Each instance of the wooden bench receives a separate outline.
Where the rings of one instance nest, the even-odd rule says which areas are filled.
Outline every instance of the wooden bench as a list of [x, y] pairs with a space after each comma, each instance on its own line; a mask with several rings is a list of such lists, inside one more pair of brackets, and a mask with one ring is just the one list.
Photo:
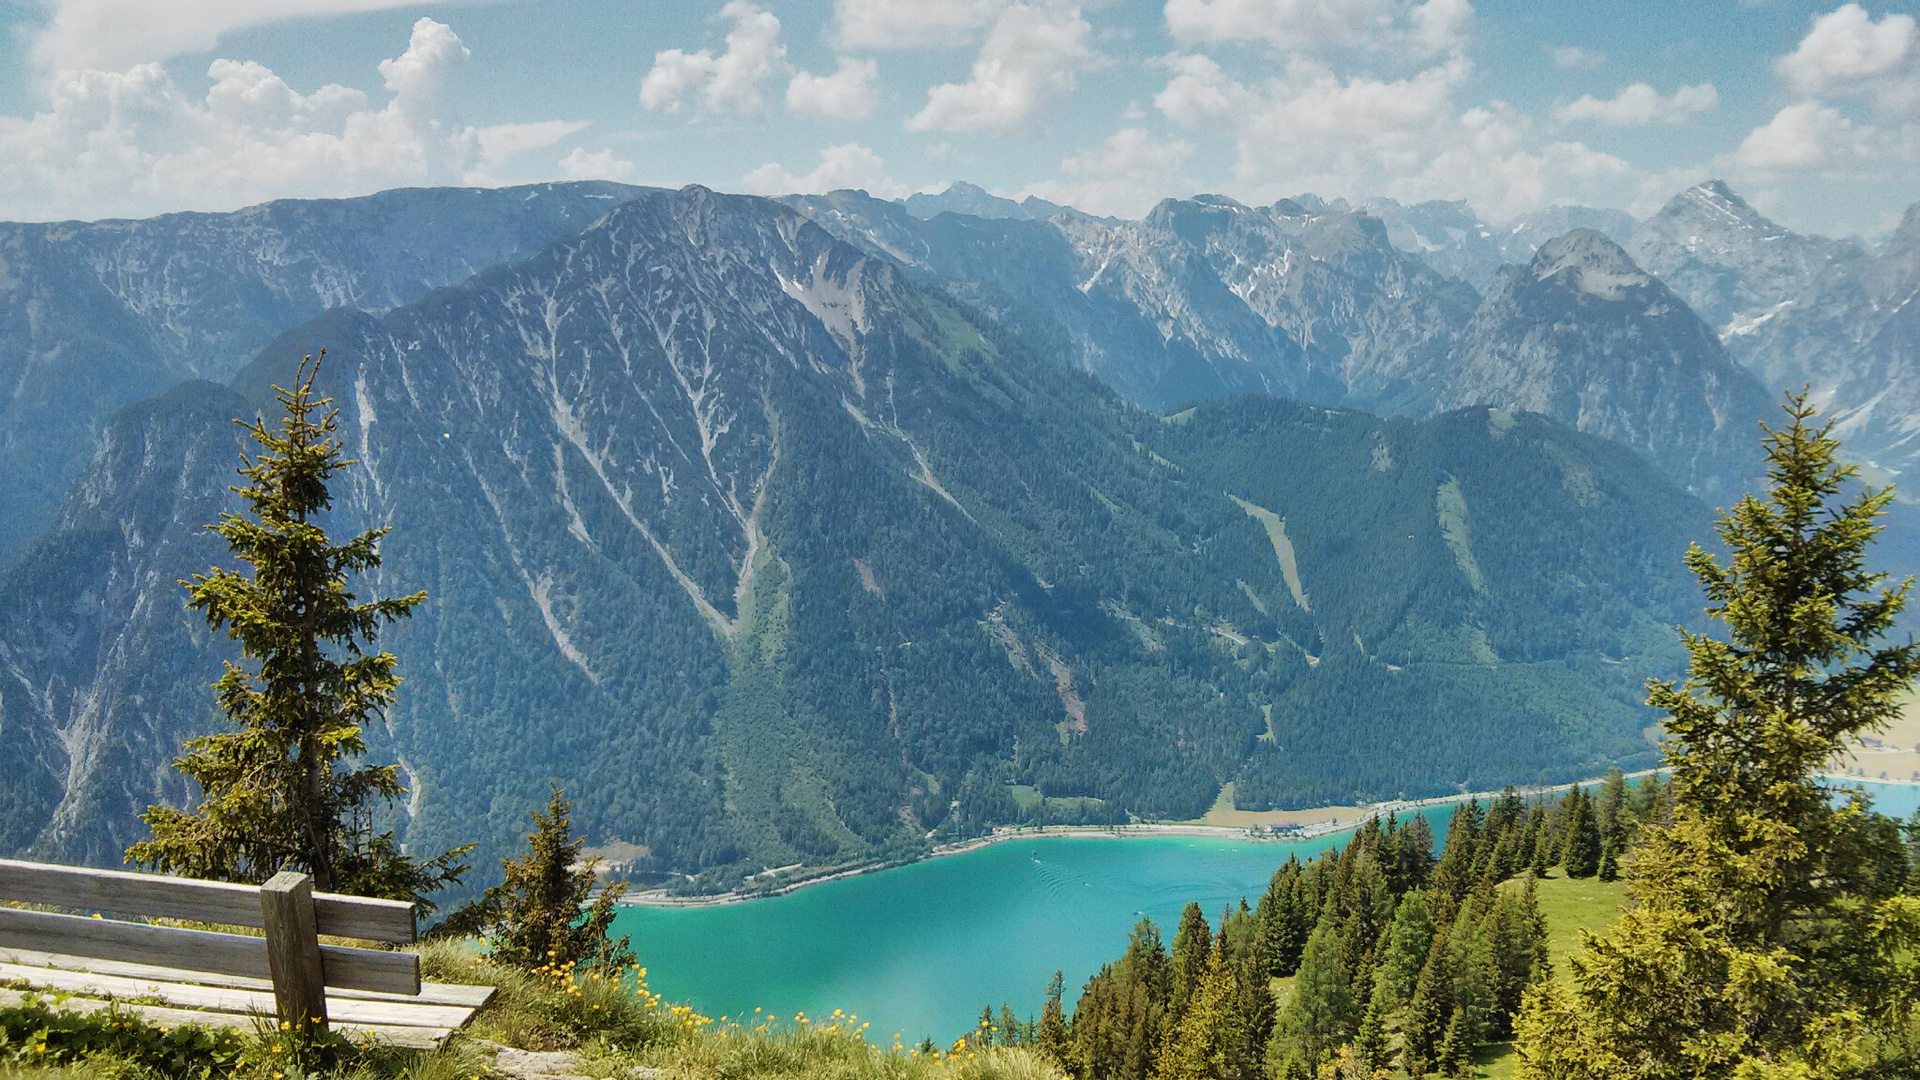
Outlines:
[[[249, 1028], [270, 1016], [303, 1029], [328, 1029], [407, 1047], [435, 1047], [490, 999], [494, 988], [420, 982], [417, 954], [320, 943], [319, 935], [400, 944], [417, 939], [413, 905], [404, 902], [313, 892], [309, 876], [286, 871], [257, 886], [0, 859], [0, 899], [99, 914], [75, 915], [0, 905], [0, 985], [28, 988], [0, 990], [0, 1004], [18, 1004], [47, 990], [59, 994], [61, 1007], [75, 1011], [104, 1009], [114, 1002], [160, 1026], [198, 1025]], [[104, 913], [260, 928], [264, 937], [223, 933], [103, 918]]]

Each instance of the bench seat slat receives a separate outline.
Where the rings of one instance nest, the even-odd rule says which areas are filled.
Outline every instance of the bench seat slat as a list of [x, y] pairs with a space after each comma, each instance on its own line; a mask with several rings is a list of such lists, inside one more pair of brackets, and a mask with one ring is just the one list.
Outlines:
[[[147, 917], [172, 918], [259, 928], [264, 926], [258, 886], [110, 870], [0, 859], [0, 899]], [[406, 902], [317, 892], [312, 895], [319, 934], [401, 944], [417, 940], [414, 907]]]
[[[26, 982], [30, 987], [104, 998], [153, 998], [165, 1005], [222, 1012], [273, 1014], [276, 1005], [272, 992], [107, 975], [50, 968], [36, 968], [0, 963], [0, 983]], [[468, 1007], [418, 1004], [400, 1001], [329, 996], [326, 1003], [330, 1021], [420, 1027], [462, 1027], [471, 1019], [475, 1009]]]
[[[270, 979], [265, 940], [259, 938], [0, 907], [0, 947], [60, 951], [112, 960]], [[325, 945], [320, 946], [326, 985], [414, 996], [419, 993], [418, 957], [412, 953], [378, 951]]]
[[[137, 1016], [151, 1024], [170, 1028], [190, 1025], [251, 1030], [257, 1022], [272, 1023], [271, 1015], [260, 1016], [238, 1013], [206, 1012], [151, 1005], [119, 1003], [120, 1010]], [[331, 1026], [336, 1030], [352, 1037], [370, 1037], [385, 1045], [416, 1049], [435, 1049], [453, 1033], [447, 1028], [406, 1026], [342, 1022]], [[106, 1000], [80, 997], [70, 997], [49, 1006], [60, 1010], [77, 1013], [104, 1011], [115, 1004]], [[38, 995], [31, 992], [0, 989], [0, 1005], [17, 1006]]]
[[[167, 967], [24, 949], [0, 947], [0, 962], [35, 968], [55, 968], [140, 979], [227, 987], [271, 993], [272, 987], [269, 979]], [[422, 981], [420, 995], [412, 996], [329, 986], [327, 996], [330, 1001], [340, 998], [359, 998], [478, 1008], [487, 1004], [496, 992], [495, 987], [431, 982]]]

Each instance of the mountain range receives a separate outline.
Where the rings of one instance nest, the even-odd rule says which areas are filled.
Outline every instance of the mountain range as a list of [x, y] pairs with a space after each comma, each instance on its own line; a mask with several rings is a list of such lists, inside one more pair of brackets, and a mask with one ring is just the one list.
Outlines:
[[[764, 867], [895, 857], [1002, 822], [1196, 817], [1232, 782], [1236, 805], [1258, 809], [1572, 778], [1654, 759], [1641, 682], [1678, 670], [1673, 628], [1700, 604], [1678, 555], [1710, 534], [1710, 506], [1750, 484], [1766, 398], [1743, 345], [1694, 314], [1687, 276], [1661, 277], [1638, 226], [1577, 208], [1484, 233], [1441, 204], [1356, 210], [1306, 197], [1255, 209], [1218, 196], [1167, 202], [1134, 223], [965, 190], [903, 206], [848, 191], [776, 201], [711, 193], [561, 184], [492, 192], [432, 191], [95, 225], [7, 226], [0, 367], [21, 374], [0, 435], [33, 477], [7, 470], [9, 562], [0, 581], [0, 849], [111, 865], [149, 802], [190, 798], [167, 763], [183, 740], [218, 723], [208, 686], [229, 646], [183, 609], [179, 579], [224, 557], [201, 526], [231, 506], [239, 417], [265, 410], [301, 355], [320, 349], [354, 466], [337, 480], [333, 528], [392, 527], [370, 593], [430, 592], [428, 606], [383, 637], [408, 678], [373, 753], [401, 763], [412, 794], [394, 820], [421, 849], [480, 839], [486, 856], [510, 849], [550, 777], [568, 786], [589, 835], [645, 850], [640, 869], [698, 888], [734, 887]], [[1441, 256], [1498, 240], [1513, 261], [1464, 281]], [[1903, 258], [1892, 243], [1837, 265], [1888, 282]]]

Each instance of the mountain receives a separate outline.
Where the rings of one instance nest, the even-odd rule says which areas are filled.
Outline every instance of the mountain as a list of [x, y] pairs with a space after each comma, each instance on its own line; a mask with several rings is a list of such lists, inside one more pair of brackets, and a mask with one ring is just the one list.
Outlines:
[[1595, 230], [1579, 229], [1543, 244], [1527, 267], [1508, 267], [1489, 290], [1464, 335], [1439, 408], [1486, 402], [1547, 414], [1640, 450], [1671, 476], [1698, 490], [1730, 502], [1758, 473], [1757, 423], [1771, 404], [1757, 382], [1729, 359], [1716, 336], [1665, 284], [1643, 271], [1617, 244]]
[[855, 191], [794, 197], [787, 201], [837, 236], [911, 266], [1022, 334], [1042, 350], [1068, 357], [1138, 405], [1164, 410], [1203, 399], [1256, 391], [1320, 404], [1420, 410], [1422, 388], [1406, 383], [1403, 370], [1443, 356], [1479, 299], [1470, 287], [1431, 271], [1420, 259], [1393, 248], [1380, 221], [1362, 214], [1312, 211], [1290, 200], [1255, 209], [1218, 195], [1162, 202], [1142, 221], [1108, 221], [1067, 211], [1037, 222], [944, 215], [925, 222]]
[[[1678, 555], [1709, 530], [1706, 512], [1631, 451], [1543, 417], [1474, 407], [1425, 420], [1386, 419], [1257, 396], [1210, 402], [1165, 418], [1147, 412], [896, 261], [842, 242], [785, 205], [693, 189], [638, 194], [574, 236], [383, 313], [333, 309], [271, 345], [224, 387], [195, 382], [120, 411], [53, 522], [0, 579], [0, 790], [6, 849], [111, 864], [148, 803], [182, 798], [167, 761], [183, 737], [217, 723], [208, 687], [229, 647], [183, 609], [179, 579], [221, 557], [197, 526], [231, 503], [236, 428], [302, 353], [328, 347], [324, 374], [354, 466], [336, 478], [333, 530], [392, 527], [365, 595], [428, 589], [428, 605], [383, 635], [407, 679], [373, 752], [402, 764], [413, 794], [398, 824], [419, 851], [480, 840], [479, 866], [512, 847], [550, 777], [566, 786], [589, 835], [643, 846], [643, 869], [728, 887], [765, 867], [896, 857], [997, 822], [1194, 817], [1232, 780], [1240, 806], [1285, 806], [1587, 776], [1608, 762], [1650, 763], [1641, 681], [1678, 667], [1671, 627], [1699, 604]], [[1243, 210], [1198, 203], [1154, 227], [1219, 236]], [[1375, 258], [1378, 226], [1323, 222]]]
[[1593, 228], [1618, 243], [1626, 241], [1635, 223], [1633, 218], [1621, 211], [1570, 205], [1547, 206], [1497, 228], [1481, 220], [1465, 201], [1434, 201], [1404, 205], [1388, 197], [1368, 199], [1360, 209], [1386, 224], [1390, 241], [1401, 250], [1419, 255], [1438, 272], [1463, 280], [1482, 291], [1490, 287], [1503, 266], [1528, 262], [1542, 243], [1577, 228]]
[[1769, 220], [1719, 180], [1710, 180], [1675, 195], [1659, 212], [1639, 223], [1624, 246], [1640, 266], [1659, 277], [1707, 323], [1725, 333], [1738, 332], [1739, 321], [1759, 318], [1779, 305], [1799, 299], [1828, 268], [1856, 259], [1864, 253], [1857, 243], [1796, 234]]
[[942, 213], [953, 213], [991, 219], [1042, 220], [1068, 208], [1031, 196], [1019, 202], [996, 196], [973, 184], [962, 181], [951, 184], [945, 191], [935, 194], [922, 192], [910, 195], [900, 203], [915, 218], [930, 219]]
[[639, 189], [592, 181], [500, 189], [408, 189], [348, 200], [285, 200], [224, 214], [184, 213], [137, 221], [0, 223], [0, 382], [11, 389], [0, 405], [0, 506], [0, 566], [49, 521], [67, 486], [92, 455], [105, 423], [116, 410], [193, 377], [223, 382], [279, 334], [333, 306], [379, 311], [407, 303], [485, 267], [530, 254], [560, 235], [578, 230]]
[[[1500, 270], [1484, 297], [1394, 243], [1394, 229], [1429, 228], [1459, 251], [1472, 251], [1455, 234], [1474, 237], [1483, 250], [1530, 245], [1540, 229], [1561, 218], [1609, 216], [1570, 207], [1497, 235], [1460, 203], [1367, 204], [1397, 221], [1293, 199], [1254, 209], [1217, 195], [1162, 202], [1141, 222], [1109, 222], [1067, 212], [1042, 221], [991, 220], [951, 213], [926, 222], [855, 191], [786, 200], [840, 238], [923, 272], [924, 281], [982, 309], [1044, 351], [1069, 358], [1135, 403], [1155, 411], [1246, 392], [1398, 415], [1423, 416], [1476, 404], [1536, 410], [1641, 450], [1675, 482], [1707, 494], [1737, 490], [1754, 476], [1754, 428], [1765, 397], [1679, 298], [1632, 264], [1612, 240], [1594, 230], [1574, 230], [1558, 242], [1552, 268], [1531, 276], [1528, 264]], [[1600, 260], [1558, 278], [1558, 258]], [[1615, 274], [1627, 276], [1595, 293], [1579, 286]], [[1529, 265], [1542, 257], [1528, 246]]]

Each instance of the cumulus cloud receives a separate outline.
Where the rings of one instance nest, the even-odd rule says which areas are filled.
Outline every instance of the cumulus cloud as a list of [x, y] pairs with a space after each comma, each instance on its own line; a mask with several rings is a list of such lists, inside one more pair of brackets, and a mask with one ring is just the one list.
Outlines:
[[1570, 70], [1596, 70], [1605, 65], [1606, 57], [1602, 52], [1578, 46], [1565, 45], [1549, 47], [1549, 52], [1556, 66]]
[[824, 193], [833, 190], [852, 188], [865, 190], [870, 194], [883, 199], [901, 198], [911, 192], [907, 187], [894, 181], [888, 174], [882, 158], [870, 148], [850, 142], [821, 149], [819, 165], [806, 175], [795, 175], [777, 163], [770, 162], [747, 173], [741, 181], [750, 193], [765, 195]]
[[122, 71], [87, 69], [54, 72], [47, 80], [48, 109], [25, 118], [0, 118], [0, 216], [16, 219], [147, 214], [183, 209], [228, 209], [271, 198], [354, 196], [393, 186], [492, 182], [492, 170], [514, 155], [555, 142], [583, 125], [558, 121], [477, 129], [460, 123], [448, 109], [445, 91], [469, 55], [449, 26], [423, 17], [414, 24], [406, 52], [379, 65], [389, 100], [375, 109], [364, 92], [333, 83], [303, 95], [262, 64], [218, 59], [207, 68], [213, 85], [200, 102], [187, 97], [158, 63], [139, 64]]
[[766, 111], [761, 85], [786, 73], [785, 46], [779, 41], [781, 25], [777, 17], [745, 0], [732, 0], [721, 9], [720, 16], [732, 20], [733, 26], [725, 38], [725, 50], [718, 56], [706, 49], [690, 53], [677, 48], [657, 52], [652, 69], [641, 79], [640, 104], [648, 110], [677, 114], [690, 99], [697, 110], [718, 114], [730, 112], [753, 116]]
[[610, 148], [593, 152], [577, 147], [556, 162], [561, 173], [567, 180], [608, 180], [630, 184], [635, 178], [638, 171], [632, 162], [619, 158]]
[[1807, 95], [1851, 94], [1865, 97], [1885, 111], [1905, 112], [1920, 104], [1920, 29], [1911, 15], [1890, 14], [1875, 22], [1859, 4], [1849, 3], [1817, 18], [1794, 52], [1776, 61], [1776, 69], [1796, 92]]
[[1720, 98], [1712, 83], [1704, 83], [1681, 87], [1663, 98], [1650, 84], [1636, 83], [1623, 87], [1612, 99], [1598, 99], [1588, 94], [1570, 103], [1555, 106], [1552, 111], [1554, 118], [1561, 121], [1592, 121], [1615, 127], [1638, 127], [1656, 124], [1677, 125], [1717, 108]]
[[1232, 41], [1262, 41], [1282, 49], [1310, 52], [1326, 49], [1355, 49], [1404, 51], [1427, 57], [1461, 46], [1475, 14], [1468, 0], [1247, 0], [1166, 0], [1163, 12], [1170, 35], [1183, 44]]
[[1728, 174], [1758, 182], [1774, 182], [1792, 174], [1865, 178], [1888, 168], [1907, 168], [1916, 160], [1915, 136], [1911, 129], [1884, 131], [1870, 125], [1858, 125], [1835, 109], [1816, 101], [1804, 101], [1779, 110], [1767, 123], [1752, 130], [1733, 153], [1720, 159]]
[[1096, 214], [1138, 218], [1162, 198], [1186, 194], [1194, 183], [1182, 175], [1182, 165], [1193, 149], [1186, 141], [1158, 141], [1141, 128], [1122, 128], [1101, 145], [1083, 154], [1065, 158], [1060, 168], [1066, 179], [1032, 184], [1022, 193]]
[[547, 120], [535, 122], [498, 125], [476, 131], [481, 157], [486, 162], [503, 162], [527, 151], [549, 147], [561, 140], [590, 126], [586, 121]]
[[788, 85], [785, 99], [788, 110], [794, 113], [835, 121], [857, 121], [870, 117], [878, 103], [878, 65], [874, 60], [839, 57], [835, 73], [822, 76], [803, 71], [796, 73]]
[[1244, 198], [1260, 200], [1306, 190], [1358, 199], [1382, 193], [1405, 201], [1466, 198], [1491, 219], [1508, 218], [1555, 199], [1617, 204], [1633, 189], [1637, 174], [1627, 162], [1572, 141], [1541, 142], [1533, 136], [1528, 118], [1506, 107], [1460, 108], [1453, 96], [1471, 73], [1471, 64], [1458, 56], [1399, 80], [1340, 76], [1322, 67], [1296, 62], [1284, 75], [1253, 84], [1239, 83], [1208, 57], [1186, 55], [1164, 61], [1171, 74], [1154, 105], [1173, 122], [1198, 131], [1230, 130], [1239, 143], [1235, 172]]
[[971, 43], [979, 31], [992, 24], [1009, 0], [835, 0], [834, 11], [838, 40], [844, 49], [906, 49], [956, 46]]
[[33, 57], [46, 70], [123, 70], [141, 62], [161, 60], [181, 53], [214, 49], [223, 33], [280, 20], [355, 13], [418, 5], [417, 0], [275, 0], [270, 4], [252, 0], [197, 0], [191, 3], [160, 3], [153, 0], [55, 0], [47, 5], [51, 17], [33, 42]]
[[931, 86], [926, 106], [907, 122], [910, 131], [1004, 130], [1015, 126], [1043, 105], [1074, 90], [1077, 72], [1094, 62], [1090, 44], [1091, 28], [1076, 5], [1045, 4], [1012, 4], [1001, 11], [982, 46], [967, 82]]

